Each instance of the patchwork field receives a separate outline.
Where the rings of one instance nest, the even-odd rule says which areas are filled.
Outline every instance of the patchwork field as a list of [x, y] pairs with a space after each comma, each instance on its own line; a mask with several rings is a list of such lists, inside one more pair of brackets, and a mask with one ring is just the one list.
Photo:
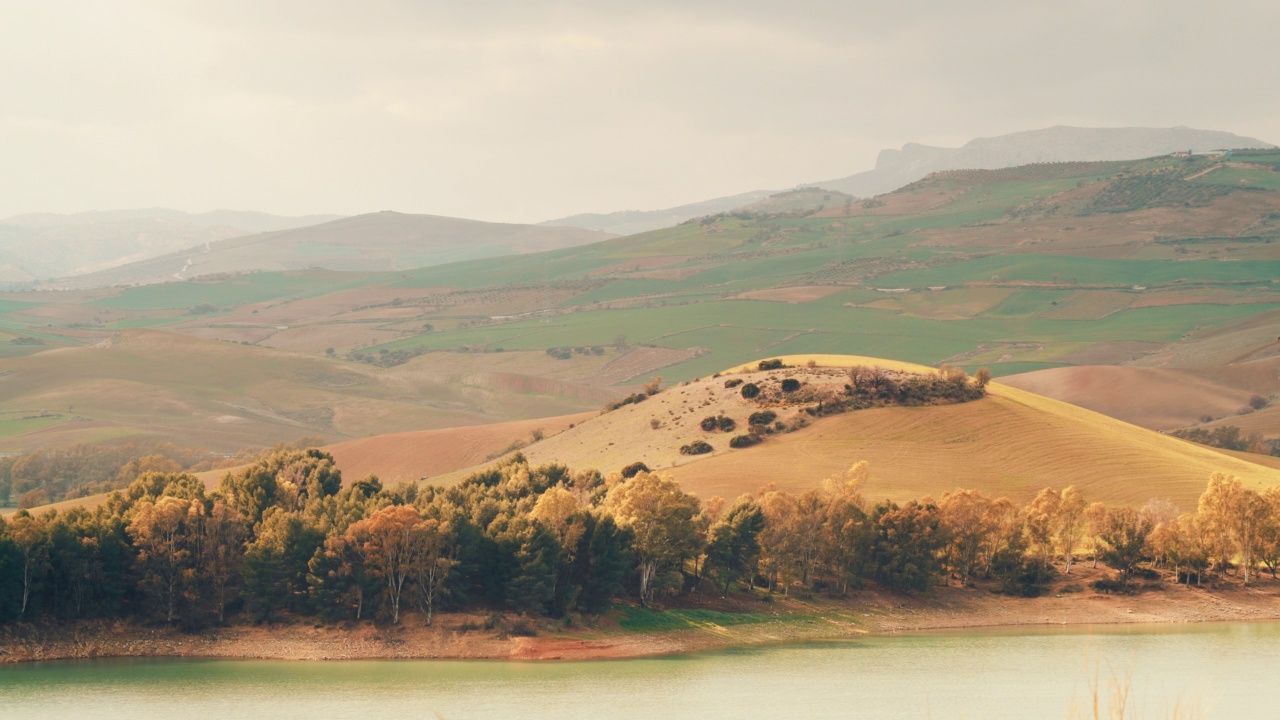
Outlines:
[[[180, 282], [69, 292], [8, 293], [0, 296], [0, 388], [0, 448], [159, 432], [218, 448], [320, 432], [330, 439], [567, 413], [597, 407], [657, 374], [677, 383], [766, 355], [820, 353], [890, 357], [928, 365], [987, 366], [997, 377], [1044, 369], [1108, 363], [1194, 370], [1261, 359], [1280, 350], [1280, 192], [1259, 181], [1274, 170], [1269, 156], [1241, 153], [1227, 160], [1157, 158], [1125, 163], [1058, 163], [1000, 170], [941, 172], [886, 195], [816, 209], [814, 192], [794, 194], [786, 207], [765, 206], [696, 219], [677, 227], [510, 258], [485, 258], [390, 272], [307, 270], [213, 275]], [[145, 327], [218, 348], [208, 353], [120, 353]], [[316, 371], [361, 377], [359, 387], [333, 388], [263, 370], [309, 363]], [[191, 367], [205, 380], [181, 381], [171, 368]], [[52, 384], [46, 386], [4, 379], [5, 370]], [[115, 342], [100, 365], [90, 347]]]

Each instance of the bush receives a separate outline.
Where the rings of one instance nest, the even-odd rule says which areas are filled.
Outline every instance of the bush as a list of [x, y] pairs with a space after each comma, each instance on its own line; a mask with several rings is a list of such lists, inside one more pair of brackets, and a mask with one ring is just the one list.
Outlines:
[[1267, 406], [1269, 402], [1268, 399], [1260, 395], [1255, 394], [1249, 399], [1249, 404], [1254, 410], [1259, 410]]
[[678, 451], [684, 455], [698, 455], [712, 452], [714, 448], [707, 442], [700, 440], [696, 440], [689, 444], [682, 446]]
[[700, 424], [701, 429], [708, 432], [715, 431], [718, 426], [717, 418], [713, 416], [708, 416], [701, 421]]
[[732, 388], [736, 387], [744, 382], [741, 378], [734, 378], [725, 381], [724, 386], [726, 388]]
[[716, 418], [718, 429], [724, 432], [732, 432], [736, 427], [736, 423], [733, 419], [723, 415]]
[[730, 441], [729, 446], [736, 449], [748, 447], [758, 443], [761, 441], [759, 437], [760, 436], [749, 434], [734, 436]]
[[634, 477], [641, 472], [650, 472], [650, 469], [647, 464], [641, 461], [637, 461], [626, 466], [621, 470], [622, 477], [629, 479]]
[[800, 388], [800, 381], [794, 378], [785, 378], [780, 385], [783, 392], [793, 392]]
[[606, 412], [615, 410], [621, 407], [642, 402], [648, 399], [649, 395], [642, 393], [636, 393], [620, 400], [606, 404], [605, 409]]
[[1106, 578], [1102, 578], [1091, 583], [1091, 587], [1096, 591], [1102, 593], [1107, 594], [1123, 592], [1127, 589], [1127, 586], [1119, 580]]
[[742, 386], [741, 393], [742, 397], [746, 399], [751, 399], [757, 397], [760, 392], [760, 388], [753, 383], [748, 383]]
[[749, 426], [766, 426], [773, 422], [778, 417], [774, 411], [767, 410], [756, 412], [751, 414], [748, 419]]
[[763, 371], [779, 369], [786, 367], [780, 359], [769, 359], [767, 360], [763, 360], [758, 363], [758, 370]]

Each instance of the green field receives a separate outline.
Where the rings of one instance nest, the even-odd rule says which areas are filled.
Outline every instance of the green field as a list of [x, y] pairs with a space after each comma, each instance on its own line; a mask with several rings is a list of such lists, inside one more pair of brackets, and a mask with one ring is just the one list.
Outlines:
[[[662, 611], [632, 606], [625, 606], [620, 609], [619, 624], [623, 629], [632, 632], [666, 632], [769, 622], [777, 621], [778, 617], [766, 612], [742, 613], [720, 611], [705, 609], [667, 609]], [[794, 621], [804, 619], [790, 614], [787, 619]]]
[[976, 282], [1054, 282], [1121, 286], [1132, 285], [1152, 286], [1180, 282], [1216, 283], [1269, 282], [1280, 277], [1280, 261], [1256, 262], [1236, 262], [1201, 260], [1181, 261], [1133, 260], [1044, 255], [982, 256], [946, 266], [898, 272], [879, 278], [878, 283], [885, 287], [921, 287]]
[[65, 421], [65, 418], [58, 416], [36, 417], [7, 417], [0, 417], [0, 438], [5, 438], [37, 430]]
[[151, 285], [127, 289], [117, 296], [103, 299], [92, 304], [97, 307], [118, 310], [151, 310], [180, 309], [207, 303], [219, 307], [226, 307], [289, 298], [311, 297], [370, 284], [369, 275], [328, 272], [298, 272], [294, 273], [257, 273], [222, 282], [179, 282]]
[[39, 306], [38, 304], [29, 302], [0, 299], [0, 315], [17, 312]]
[[1222, 167], [1199, 179], [1199, 182], [1222, 185], [1240, 186], [1270, 190], [1280, 190], [1280, 172], [1261, 168], [1248, 168]]

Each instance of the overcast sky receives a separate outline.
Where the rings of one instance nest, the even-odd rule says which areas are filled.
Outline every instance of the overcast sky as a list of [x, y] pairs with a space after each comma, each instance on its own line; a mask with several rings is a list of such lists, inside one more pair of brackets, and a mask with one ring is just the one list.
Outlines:
[[187, 210], [252, 209], [285, 214], [362, 212], [389, 209], [508, 221], [536, 221], [578, 212], [657, 208], [734, 193], [849, 175], [872, 167], [878, 149], [913, 142], [954, 146], [974, 138], [1061, 124], [1092, 126], [1186, 126], [1230, 131], [1280, 143], [1280, 61], [1274, 56], [1280, 1], [1074, 0], [1070, 2], [858, 2], [854, 1], [588, 2], [365, 0], [360, 2], [240, 0], [14, 0], [0, 9], [0, 214], [162, 206]]

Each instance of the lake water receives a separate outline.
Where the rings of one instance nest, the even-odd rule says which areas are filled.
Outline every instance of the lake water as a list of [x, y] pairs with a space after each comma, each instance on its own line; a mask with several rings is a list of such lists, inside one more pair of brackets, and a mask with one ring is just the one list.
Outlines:
[[1045, 629], [915, 634], [634, 660], [590, 662], [407, 661], [308, 662], [168, 660], [101, 660], [0, 666], [0, 718], [221, 719], [427, 718], [434, 719], [697, 718], [701, 720], [774, 718], [1065, 718], [1074, 706], [1085, 707], [1094, 677], [1106, 688], [1110, 675], [1128, 676], [1139, 718], [1170, 717], [1176, 701], [1196, 709], [1198, 718], [1280, 717], [1280, 701], [1271, 695], [1280, 671], [1280, 623]]

